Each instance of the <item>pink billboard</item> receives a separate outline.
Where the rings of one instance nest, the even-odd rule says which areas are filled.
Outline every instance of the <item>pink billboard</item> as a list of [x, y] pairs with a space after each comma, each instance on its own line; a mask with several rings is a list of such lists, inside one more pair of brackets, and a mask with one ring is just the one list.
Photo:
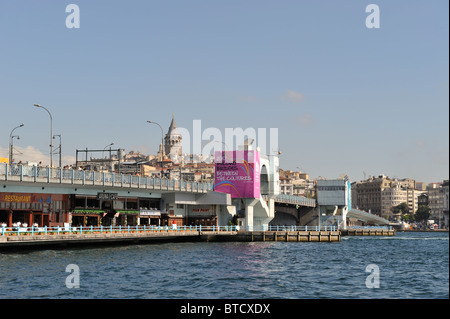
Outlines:
[[215, 191], [231, 194], [232, 198], [260, 198], [260, 156], [258, 151], [251, 150], [249, 151], [229, 151], [215, 152]]

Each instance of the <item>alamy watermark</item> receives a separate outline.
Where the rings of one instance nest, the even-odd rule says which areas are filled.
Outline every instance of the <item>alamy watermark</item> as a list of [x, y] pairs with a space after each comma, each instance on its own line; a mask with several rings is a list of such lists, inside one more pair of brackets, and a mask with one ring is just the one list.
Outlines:
[[[247, 149], [257, 150], [264, 155], [279, 155], [278, 136], [278, 128], [257, 128], [249, 127], [244, 129], [240, 127], [234, 128], [225, 128], [223, 133], [219, 128], [214, 127], [210, 127], [203, 129], [201, 120], [193, 120], [192, 130], [182, 127], [176, 128], [182, 137], [182, 152], [185, 154], [199, 154], [202, 156], [201, 160], [205, 160], [208, 157], [213, 159], [215, 151], [249, 150]], [[181, 160], [175, 155], [167, 154], [175, 162]], [[183, 160], [190, 160], [185, 158]]]
[[78, 265], [74, 264], [70, 264], [66, 266], [66, 272], [70, 273], [66, 278], [65, 283], [67, 288], [71, 289], [74, 288], [80, 288], [80, 270]]
[[380, 270], [377, 264], [370, 264], [366, 266], [366, 272], [370, 273], [367, 277], [365, 283], [366, 287], [370, 289], [376, 288], [380, 288]]
[[366, 18], [365, 23], [366, 27], [370, 29], [375, 28], [377, 29], [380, 28], [380, 10], [378, 5], [374, 4], [370, 4], [366, 6], [366, 10], [365, 10], [368, 14], [370, 11], [370, 13]]
[[80, 28], [80, 10], [78, 5], [74, 4], [69, 4], [68, 6], [67, 4], [65, 11], [66, 13], [70, 13], [66, 18], [65, 23], [66, 27], [70, 29], [73, 28]]
[[[380, 28], [380, 7], [376, 4], [370, 4], [366, 6], [365, 11], [366, 13], [370, 13], [366, 18], [365, 23], [366, 27], [370, 29], [374, 28], [376, 29]], [[76, 28], [76, 29], [80, 28], [80, 9], [78, 5], [74, 4], [70, 4], [66, 6], [65, 11], [67, 13], [71, 13], [66, 17], [65, 24], [68, 29]]]

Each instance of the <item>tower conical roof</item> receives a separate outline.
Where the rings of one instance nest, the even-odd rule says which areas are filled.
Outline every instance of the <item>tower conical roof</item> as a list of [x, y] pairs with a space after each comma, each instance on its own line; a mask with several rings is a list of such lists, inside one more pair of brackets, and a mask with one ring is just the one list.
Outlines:
[[174, 133], [178, 133], [176, 129], [177, 129], [177, 127], [174, 117], [174, 112], [173, 115], [172, 119], [167, 135], [171, 135], [172, 131]]

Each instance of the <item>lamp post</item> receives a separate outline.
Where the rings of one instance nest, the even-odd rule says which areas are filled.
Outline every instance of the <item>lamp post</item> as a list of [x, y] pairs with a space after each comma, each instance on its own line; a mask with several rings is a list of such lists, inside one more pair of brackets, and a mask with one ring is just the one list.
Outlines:
[[52, 116], [49, 110], [43, 106], [42, 106], [38, 104], [34, 104], [34, 106], [41, 108], [47, 111], [50, 117], [50, 167], [53, 167], [53, 141], [52, 124]]
[[16, 127], [12, 130], [10, 134], [9, 145], [9, 163], [11, 166], [13, 159], [13, 138], [16, 137], [19, 139], [19, 136], [12, 136], [13, 133], [16, 129], [24, 126], [23, 122], [22, 124]]
[[161, 131], [161, 167], [162, 165], [163, 159], [165, 155], [164, 152], [164, 144], [163, 139], [164, 141], [164, 135], [163, 130], [161, 126], [161, 125], [156, 122], [151, 121], [147, 121], [147, 123], [154, 124], [158, 125], [160, 127]]
[[106, 148], [114, 145], [114, 142], [111, 143], [104, 147], [104, 148], [102, 152], [102, 159], [104, 156], [104, 152]]
[[[103, 151], [102, 152], [102, 160], [104, 160], [104, 152], [107, 147], [110, 147], [109, 155], [110, 153], [109, 160], [109, 165], [111, 165], [111, 170], [112, 172], [112, 168], [113, 164], [112, 166], [111, 155], [111, 146], [115, 145], [114, 144], [114, 142], [111, 143], [104, 147]], [[104, 169], [103, 165], [102, 164], [102, 169]]]
[[62, 147], [61, 138], [61, 134], [57, 135], [55, 135], [54, 134], [53, 139], [55, 139], [55, 137], [59, 137], [59, 148], [58, 146], [59, 154], [59, 167], [62, 168]]

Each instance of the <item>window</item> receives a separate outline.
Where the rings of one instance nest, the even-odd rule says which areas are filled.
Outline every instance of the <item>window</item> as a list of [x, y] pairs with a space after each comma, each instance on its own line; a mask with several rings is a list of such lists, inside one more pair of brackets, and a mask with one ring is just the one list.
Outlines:
[[345, 186], [320, 186], [319, 185], [318, 190], [323, 191], [343, 191], [345, 190]]

